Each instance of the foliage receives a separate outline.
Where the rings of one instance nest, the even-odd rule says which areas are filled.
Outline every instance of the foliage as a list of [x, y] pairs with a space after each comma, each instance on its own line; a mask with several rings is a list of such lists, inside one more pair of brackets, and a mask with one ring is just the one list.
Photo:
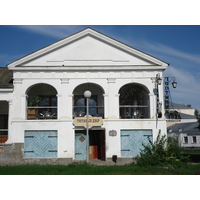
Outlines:
[[28, 106], [38, 106], [39, 104], [42, 100], [42, 98], [38, 96], [35, 96], [34, 98], [28, 101]]
[[199, 124], [198, 128], [200, 129], [200, 115], [198, 110], [196, 109], [195, 108], [195, 113], [194, 113], [196, 117], [197, 121]]
[[161, 135], [161, 132], [159, 131], [158, 135], [155, 142], [154, 143], [149, 139], [149, 143], [150, 144], [146, 145], [143, 144], [144, 149], [142, 150], [141, 151], [140, 155], [136, 159], [138, 165], [141, 166], [164, 166], [169, 165], [173, 167], [181, 167], [183, 164], [188, 162], [189, 160], [188, 156], [183, 155], [183, 150], [180, 146], [178, 141], [178, 137], [174, 138], [167, 138], [166, 135]]

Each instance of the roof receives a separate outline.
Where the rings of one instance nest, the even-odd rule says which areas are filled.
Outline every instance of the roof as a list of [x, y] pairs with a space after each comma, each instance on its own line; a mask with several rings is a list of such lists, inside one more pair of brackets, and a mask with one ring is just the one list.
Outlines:
[[196, 116], [195, 115], [191, 115], [183, 113], [179, 113], [181, 112], [177, 113], [179, 114], [181, 119], [196, 119]]
[[[109, 46], [127, 53], [127, 55], [133, 55], [138, 58], [140, 58], [147, 61], [147, 62], [151, 63], [152, 66], [147, 66], [151, 69], [156, 66], [156, 69], [160, 69], [165, 70], [166, 68], [169, 64], [163, 61], [143, 52], [129, 46], [109, 37], [90, 28], [88, 28], [69, 36], [50, 45], [38, 50], [23, 57], [7, 65], [9, 69], [15, 70], [15, 66], [19, 69], [21, 67], [28, 66], [27, 63], [31, 64], [31, 61], [33, 61], [42, 57], [48, 54], [49, 56], [53, 52], [70, 45], [88, 36], [102, 42], [103, 43]], [[66, 66], [60, 62], [66, 58], [62, 58], [64, 59], [58, 61], [57, 65], [55, 61], [47, 61], [49, 62], [53, 62], [55, 63], [51, 64], [55, 66], [51, 66], [48, 62], [48, 67], [53, 67], [58, 65], [62, 67]], [[72, 57], [73, 58], [68, 58], [69, 62], [70, 63], [75, 60], [77, 60]], [[118, 61], [114, 61], [112, 64], [115, 66]], [[87, 58], [87, 62], [90, 61], [90, 58]], [[35, 65], [34, 64], [34, 69], [36, 69]], [[105, 59], [106, 61], [109, 59]], [[68, 53], [67, 56], [69, 56]], [[55, 58], [58, 59], [58, 57]], [[46, 63], [45, 66], [47, 65]]]
[[169, 109], [194, 109], [194, 108], [187, 106], [183, 104], [178, 104], [173, 102], [169, 102]]
[[[189, 123], [181, 123], [175, 124], [171, 126], [168, 127], [168, 131], [171, 130], [173, 131], [171, 132], [182, 133], [187, 133], [188, 135], [199, 134], [200, 136], [200, 132], [199, 123], [197, 122], [191, 122]], [[181, 131], [178, 130], [183, 130]]]
[[0, 88], [12, 88], [13, 86], [13, 75], [12, 71], [11, 71], [6, 68], [0, 67]]

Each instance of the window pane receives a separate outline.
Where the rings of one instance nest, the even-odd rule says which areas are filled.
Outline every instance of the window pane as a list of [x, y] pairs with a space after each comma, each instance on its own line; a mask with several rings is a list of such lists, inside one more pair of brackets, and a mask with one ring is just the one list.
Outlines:
[[85, 106], [85, 99], [83, 98], [78, 99], [75, 103], [75, 106]]
[[40, 103], [39, 102], [39, 106], [49, 106], [50, 102], [49, 104], [49, 97], [41, 97], [42, 99]]
[[51, 105], [53, 106], [57, 106], [57, 97], [52, 97], [51, 100]]

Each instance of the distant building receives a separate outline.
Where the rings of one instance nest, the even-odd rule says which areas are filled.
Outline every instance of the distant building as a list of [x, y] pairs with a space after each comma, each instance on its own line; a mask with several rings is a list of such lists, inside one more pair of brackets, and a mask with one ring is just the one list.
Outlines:
[[187, 148], [200, 148], [200, 130], [199, 123], [197, 122], [191, 122], [187, 123], [181, 123], [175, 124], [171, 126], [168, 127], [168, 137], [173, 137], [175, 136], [179, 138], [180, 143], [182, 147]]
[[190, 122], [188, 121], [195, 122], [196, 120], [196, 118], [194, 112], [195, 114], [195, 108], [190, 107], [183, 104], [178, 104], [173, 102], [169, 102], [169, 108], [166, 112], [165, 110], [165, 114], [167, 122], [176, 122], [177, 124], [178, 120], [180, 122]]

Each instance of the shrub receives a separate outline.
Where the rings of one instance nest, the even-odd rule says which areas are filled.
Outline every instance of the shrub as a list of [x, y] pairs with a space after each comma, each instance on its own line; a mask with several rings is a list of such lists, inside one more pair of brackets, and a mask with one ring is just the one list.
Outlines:
[[155, 142], [152, 142], [148, 137], [149, 143], [150, 144], [146, 145], [142, 144], [144, 148], [145, 149], [141, 150], [140, 155], [136, 159], [138, 165], [143, 166], [157, 166], [170, 165], [174, 167], [178, 167], [182, 166], [183, 162], [187, 162], [189, 158], [183, 155], [183, 150], [180, 146], [178, 142], [178, 138], [169, 138], [167, 139], [166, 135], [161, 135], [161, 131], [159, 131], [158, 135]]

